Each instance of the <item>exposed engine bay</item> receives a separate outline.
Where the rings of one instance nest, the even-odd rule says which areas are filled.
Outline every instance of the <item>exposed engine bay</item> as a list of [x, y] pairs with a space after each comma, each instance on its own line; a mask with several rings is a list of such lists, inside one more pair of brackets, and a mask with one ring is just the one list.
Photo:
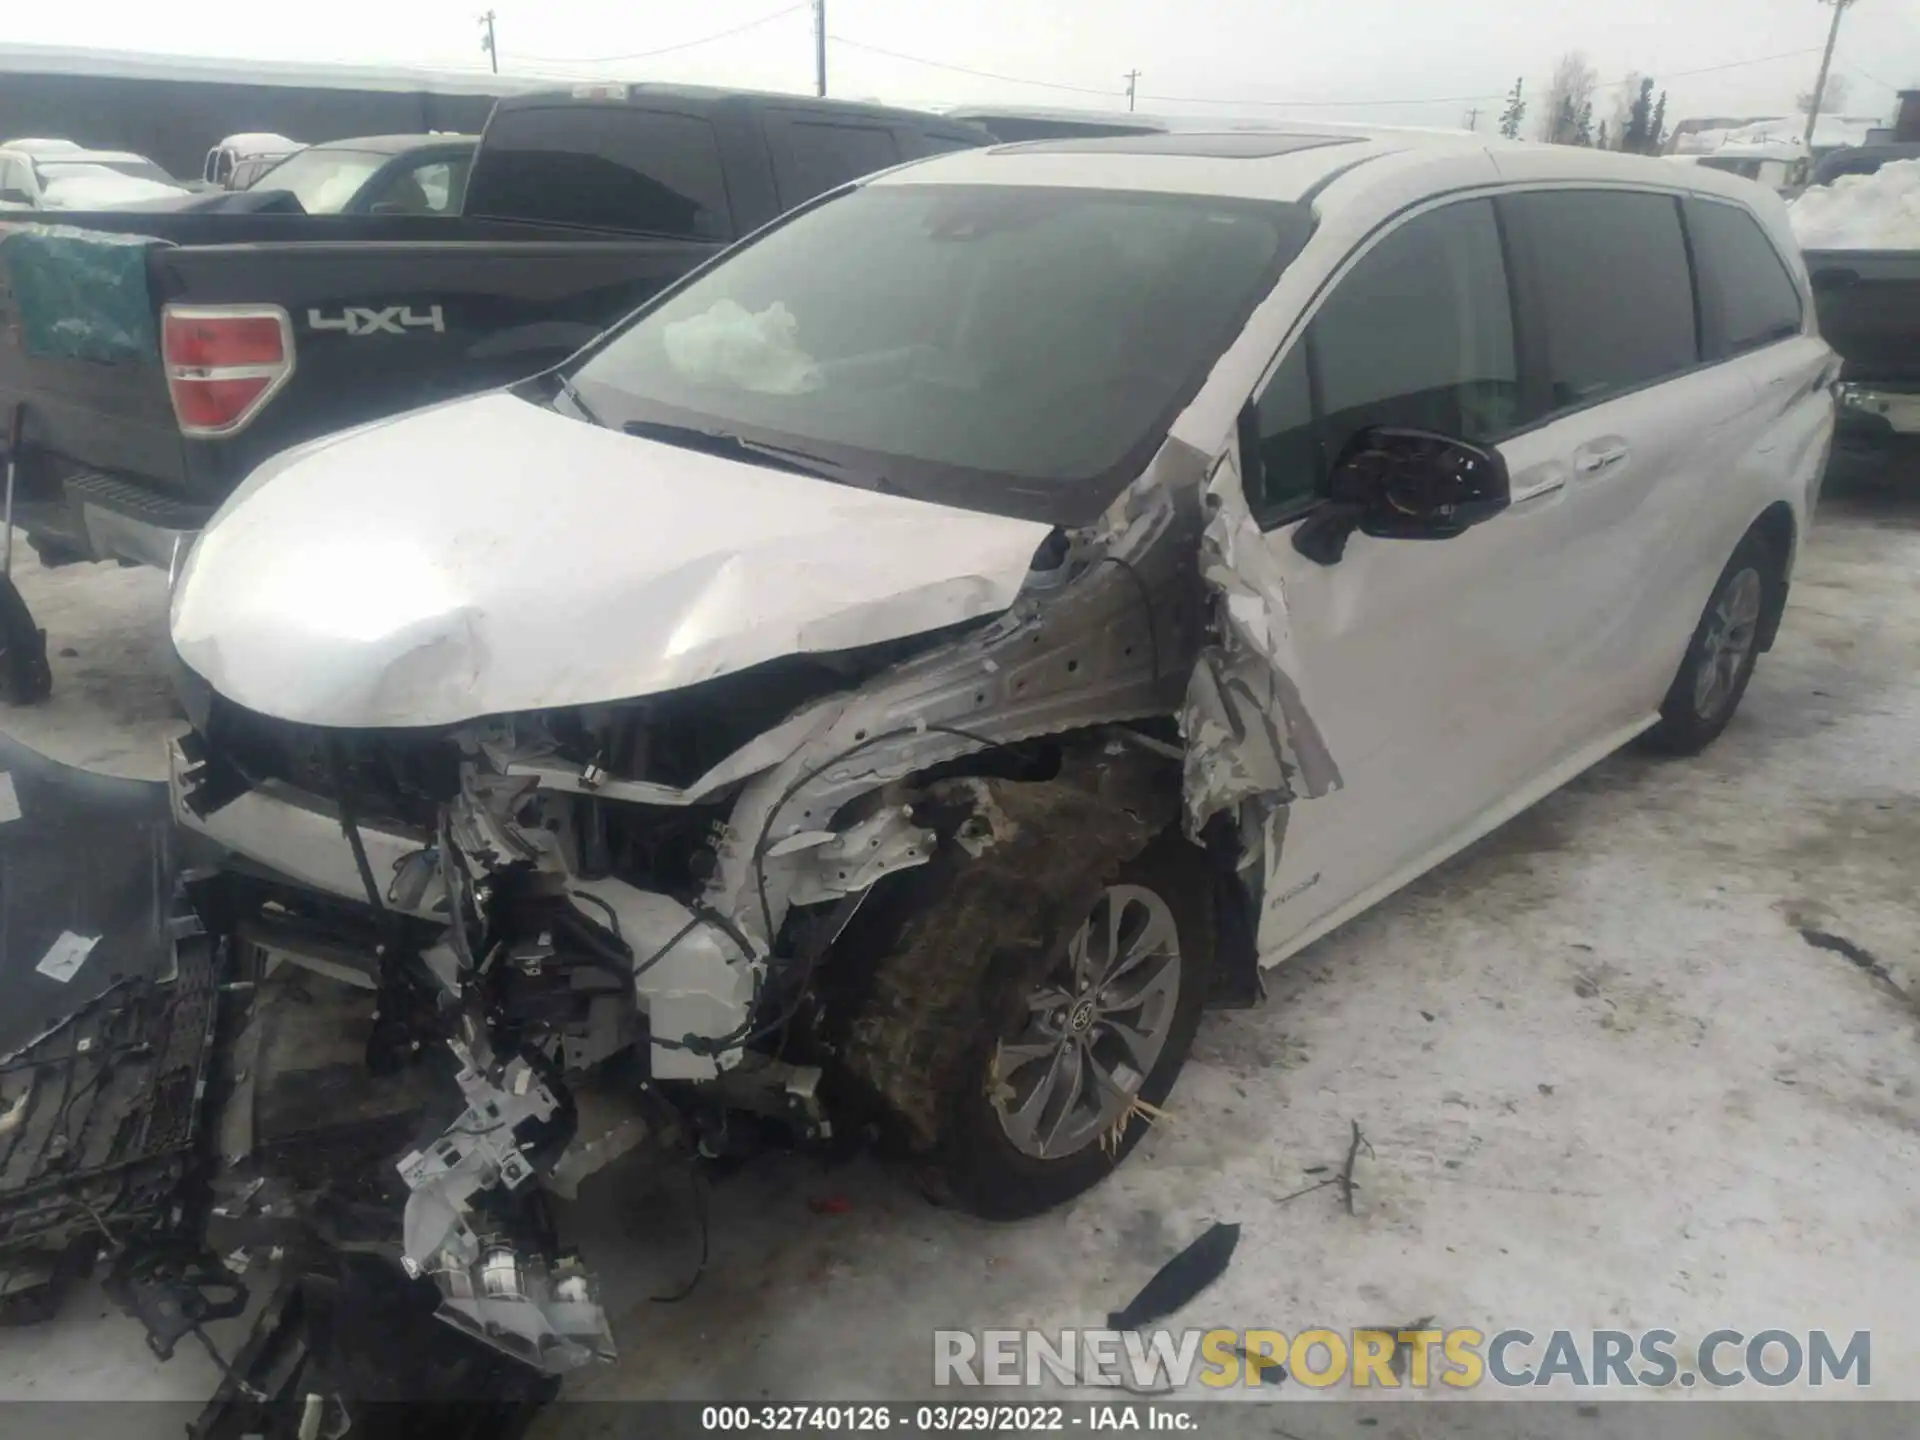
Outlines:
[[[1233, 516], [1209, 515], [1199, 458], [1173, 442], [1099, 527], [1047, 533], [1003, 608], [982, 615], [976, 595], [934, 628], [765, 660], [657, 694], [416, 727], [316, 725], [245, 707], [186, 665], [180, 690], [195, 727], [172, 750], [175, 819], [227, 854], [210, 923], [255, 957], [261, 979], [292, 969], [333, 979], [364, 1006], [366, 1074], [430, 1092], [411, 1134], [353, 1203], [359, 1239], [437, 1290], [439, 1321], [550, 1377], [613, 1356], [613, 1341], [590, 1267], [558, 1245], [549, 1207], [610, 1161], [642, 1147], [697, 1159], [731, 1154], [771, 1133], [802, 1147], [876, 1136], [925, 1168], [933, 1193], [1016, 1214], [961, 1172], [954, 1095], [985, 1096], [1031, 1155], [1070, 1130], [1089, 1156], [1115, 1161], [1134, 1138], [1173, 1002], [1170, 985], [1051, 991], [1040, 977], [1080, 918], [1115, 896], [1108, 936], [1076, 939], [1075, 964], [1103, 945], [1109, 970], [1146, 930], [1175, 945], [1164, 903], [1112, 879], [1184, 826], [1176, 889], [1187, 929], [1188, 1040], [1203, 990], [1231, 1004], [1257, 995], [1258, 842], [1276, 798], [1337, 782], [1271, 720], [1271, 684], [1235, 678], [1271, 663], [1215, 611], [1199, 567]], [[1013, 1074], [1027, 1056], [1007, 1041], [1031, 1008], [1059, 1054], [1105, 1052], [1056, 1102]], [[295, 1212], [337, 1212], [324, 1178], [289, 1183], [265, 1167], [251, 1181], [285, 1188]], [[1242, 709], [1258, 716], [1259, 742], [1243, 756]]]

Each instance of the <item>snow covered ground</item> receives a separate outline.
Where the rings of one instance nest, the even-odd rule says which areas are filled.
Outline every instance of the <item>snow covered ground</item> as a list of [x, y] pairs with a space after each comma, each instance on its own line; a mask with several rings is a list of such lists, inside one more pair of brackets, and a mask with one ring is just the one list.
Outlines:
[[1794, 233], [1804, 249], [1920, 249], [1920, 159], [1890, 162], [1874, 174], [1843, 176], [1832, 184], [1808, 189], [1789, 207]]
[[[1920, 1048], [1915, 1048], [1920, 926], [1920, 670], [1920, 501], [1911, 486], [1828, 501], [1809, 545], [1781, 636], [1726, 736], [1696, 761], [1618, 755], [1281, 969], [1262, 1009], [1209, 1016], [1164, 1124], [1112, 1181], [1065, 1210], [1021, 1226], [990, 1226], [926, 1205], [896, 1169], [767, 1157], [712, 1190], [712, 1252], [702, 1284], [680, 1305], [649, 1303], [687, 1280], [701, 1247], [683, 1179], [637, 1167], [598, 1176], [562, 1223], [601, 1273], [622, 1361], [569, 1382], [574, 1397], [849, 1398], [925, 1394], [935, 1326], [1095, 1325], [1213, 1219], [1241, 1223], [1241, 1242], [1226, 1276], [1171, 1324], [1279, 1328], [1370, 1325], [1672, 1328], [1691, 1347], [1716, 1327], [1872, 1329], [1875, 1397], [1920, 1398], [1919, 1286]], [[128, 774], [171, 726], [157, 645], [163, 597], [152, 573], [26, 568], [20, 582], [49, 630], [67, 715], [0, 710], [0, 724], [72, 759], [98, 758]], [[56, 1324], [11, 1331], [0, 1348], [0, 1399], [205, 1397], [216, 1377], [197, 1347], [156, 1365], [131, 1322], [84, 1291]], [[1826, 1434], [1804, 1412], [1690, 1408], [1689, 1439]], [[1528, 1406], [1513, 1435], [1646, 1440], [1648, 1426]], [[1354, 1216], [1327, 1190], [1288, 1198], [1343, 1161], [1353, 1120], [1367, 1133]], [[1458, 1434], [1458, 1407], [1418, 1407], [1365, 1432], [1382, 1439]], [[1303, 1438], [1360, 1433], [1339, 1413], [1290, 1407], [1283, 1432]], [[1803, 929], [1843, 936], [1884, 968], [1878, 974], [1803, 939]], [[82, 696], [113, 708], [122, 739], [75, 727]], [[579, 1436], [593, 1412], [555, 1411], [540, 1421], [544, 1436]]]

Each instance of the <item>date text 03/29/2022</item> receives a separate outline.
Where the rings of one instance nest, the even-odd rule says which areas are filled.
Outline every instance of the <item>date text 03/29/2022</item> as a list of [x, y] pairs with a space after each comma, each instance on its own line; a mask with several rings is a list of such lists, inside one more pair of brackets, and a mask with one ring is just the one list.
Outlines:
[[1176, 1406], [1132, 1403], [1061, 1405], [1055, 1404], [861, 1403], [808, 1405], [706, 1406], [701, 1411], [701, 1429], [712, 1432], [821, 1434], [825, 1433], [894, 1432], [909, 1435], [952, 1433], [1013, 1434], [1080, 1431], [1150, 1431], [1182, 1434], [1199, 1429], [1199, 1417], [1191, 1410]]

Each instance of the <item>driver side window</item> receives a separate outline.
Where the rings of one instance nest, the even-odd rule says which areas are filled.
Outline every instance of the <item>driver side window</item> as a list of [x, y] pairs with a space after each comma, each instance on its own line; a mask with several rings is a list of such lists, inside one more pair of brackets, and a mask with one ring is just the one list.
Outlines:
[[1380, 425], [1423, 429], [1478, 443], [1492, 443], [1524, 423], [1505, 263], [1492, 201], [1460, 202], [1415, 218], [1386, 235], [1342, 278], [1255, 401], [1243, 459], [1250, 509], [1269, 528], [1297, 516], [1323, 488], [1330, 467], [1358, 430]]

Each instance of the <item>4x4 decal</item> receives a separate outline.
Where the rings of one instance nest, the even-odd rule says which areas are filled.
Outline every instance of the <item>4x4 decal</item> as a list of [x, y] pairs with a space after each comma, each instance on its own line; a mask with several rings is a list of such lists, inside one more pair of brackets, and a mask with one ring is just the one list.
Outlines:
[[383, 333], [400, 335], [409, 329], [428, 329], [442, 334], [446, 329], [441, 305], [435, 304], [420, 312], [409, 306], [393, 306], [378, 308], [348, 306], [337, 316], [328, 316], [318, 309], [310, 308], [307, 312], [307, 322], [311, 331], [338, 330], [355, 337]]

